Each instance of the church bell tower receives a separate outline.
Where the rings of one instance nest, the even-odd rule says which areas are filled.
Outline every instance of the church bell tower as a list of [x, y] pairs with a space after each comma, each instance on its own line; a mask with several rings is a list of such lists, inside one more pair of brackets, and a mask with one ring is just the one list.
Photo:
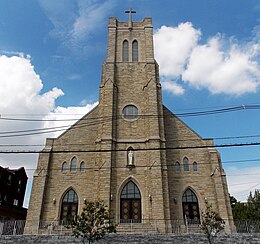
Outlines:
[[[114, 214], [114, 218], [119, 222], [133, 220], [144, 223], [151, 219], [169, 219], [168, 194], [168, 189], [165, 152], [152, 148], [165, 148], [165, 141], [163, 119], [163, 112], [161, 92], [161, 85], [159, 81], [158, 66], [154, 58], [152, 19], [146, 18], [140, 22], [132, 22], [133, 9], [129, 9], [129, 22], [122, 22], [114, 18], [109, 18], [108, 29], [108, 44], [107, 57], [103, 65], [99, 104], [99, 116], [104, 119], [100, 126], [98, 140], [99, 149], [112, 149], [104, 156], [112, 169], [101, 177], [104, 185], [99, 189], [103, 189], [102, 196], [108, 192], [104, 188], [110, 184], [110, 195], [107, 195], [107, 200], [110, 204], [110, 208]], [[134, 194], [131, 192], [139, 192]]]

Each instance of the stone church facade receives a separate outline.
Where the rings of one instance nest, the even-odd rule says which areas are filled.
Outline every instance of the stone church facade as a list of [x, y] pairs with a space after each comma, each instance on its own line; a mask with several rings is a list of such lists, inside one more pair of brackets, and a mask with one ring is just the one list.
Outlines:
[[108, 29], [108, 42], [107, 57], [102, 67], [102, 74], [99, 97], [99, 103], [96, 107], [56, 139], [46, 139], [46, 146], [40, 154], [37, 168], [35, 172], [25, 231], [27, 233], [34, 233], [34, 226], [56, 221], [62, 225], [68, 218], [80, 213], [86, 200], [103, 200], [109, 208], [112, 219], [117, 223], [146, 224], [156, 228], [161, 232], [172, 232], [174, 223], [178, 221], [184, 225], [188, 223], [199, 223], [206, 202], [210, 203], [226, 222], [226, 231], [231, 233], [234, 229], [226, 179], [218, 151], [214, 147], [212, 140], [202, 138], [185, 124], [162, 104], [162, 95], [158, 65], [154, 58], [152, 19], [146, 18], [140, 22], [132, 22], [131, 18], [126, 22], [122, 22], [114, 18], [109, 18]]

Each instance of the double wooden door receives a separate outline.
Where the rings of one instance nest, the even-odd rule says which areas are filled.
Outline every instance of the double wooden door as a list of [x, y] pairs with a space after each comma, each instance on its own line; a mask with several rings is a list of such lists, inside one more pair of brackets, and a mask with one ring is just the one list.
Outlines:
[[184, 218], [186, 218], [190, 223], [191, 221], [190, 225], [191, 224], [199, 223], [200, 221], [199, 208], [198, 203], [194, 202], [196, 203], [183, 203], [183, 210]]
[[121, 199], [121, 205], [120, 216], [121, 222], [127, 223], [131, 222], [136, 223], [140, 223], [141, 221], [141, 199]]

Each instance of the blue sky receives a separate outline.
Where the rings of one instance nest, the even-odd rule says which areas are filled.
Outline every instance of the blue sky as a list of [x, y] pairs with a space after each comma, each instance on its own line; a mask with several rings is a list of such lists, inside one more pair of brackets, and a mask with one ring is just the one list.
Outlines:
[[[145, 17], [153, 17], [155, 56], [160, 66], [160, 77], [163, 87], [163, 103], [176, 114], [181, 113], [216, 109], [234, 106], [259, 104], [260, 64], [260, 0], [196, 0], [165, 0], [161, 1], [147, 0], [134, 1], [65, 0], [56, 1], [50, 0], [0, 0], [0, 113], [2, 117], [49, 119], [71, 118], [71, 114], [80, 114], [78, 118], [94, 106], [98, 100], [98, 95], [102, 64], [106, 56], [107, 36], [107, 22], [109, 15], [126, 21], [128, 16], [123, 12], [130, 7], [137, 11], [133, 16], [134, 21], [140, 21]], [[245, 200], [249, 192], [260, 186], [260, 146], [248, 146], [219, 149], [227, 175], [230, 192], [240, 200]], [[191, 128], [205, 138], [260, 135], [260, 117], [259, 110], [246, 110], [213, 115], [182, 118]], [[28, 169], [29, 181], [25, 204], [27, 206], [30, 191], [33, 171], [36, 167], [37, 155], [12, 155], [0, 154], [0, 165], [12, 168], [24, 165]], [[0, 120], [0, 132], [23, 130], [59, 126], [61, 122], [18, 122]], [[58, 134], [51, 134], [17, 137], [0, 137], [0, 145], [20, 144], [27, 145], [43, 144], [46, 136], [52, 137]], [[260, 141], [260, 137], [252, 137], [226, 140], [215, 140], [215, 144], [254, 142]], [[25, 147], [1, 146], [1, 150], [25, 149]], [[26, 149], [35, 150], [41, 147], [29, 146]]]

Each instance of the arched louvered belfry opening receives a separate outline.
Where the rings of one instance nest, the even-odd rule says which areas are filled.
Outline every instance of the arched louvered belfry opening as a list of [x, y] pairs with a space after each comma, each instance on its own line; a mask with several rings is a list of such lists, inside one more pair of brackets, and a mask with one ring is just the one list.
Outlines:
[[141, 215], [142, 217], [141, 210], [141, 196], [140, 191], [136, 184], [132, 181], [128, 181], [121, 191], [120, 200], [120, 222], [123, 223], [141, 223]]
[[71, 188], [67, 190], [62, 199], [61, 203], [61, 207], [60, 218], [61, 224], [67, 224], [72, 220], [76, 218], [78, 210], [78, 196], [76, 192]]
[[132, 43], [132, 62], [138, 62], [138, 54], [139, 56], [138, 49], [138, 44], [137, 40], [134, 40]]
[[185, 221], [188, 221], [189, 224], [196, 224], [200, 223], [200, 219], [199, 206], [197, 197], [193, 191], [189, 188], [187, 188], [183, 195], [182, 200], [183, 212], [183, 216]]
[[125, 40], [123, 41], [122, 52], [122, 61], [124, 62], [128, 62], [129, 60], [129, 44], [127, 40]]

